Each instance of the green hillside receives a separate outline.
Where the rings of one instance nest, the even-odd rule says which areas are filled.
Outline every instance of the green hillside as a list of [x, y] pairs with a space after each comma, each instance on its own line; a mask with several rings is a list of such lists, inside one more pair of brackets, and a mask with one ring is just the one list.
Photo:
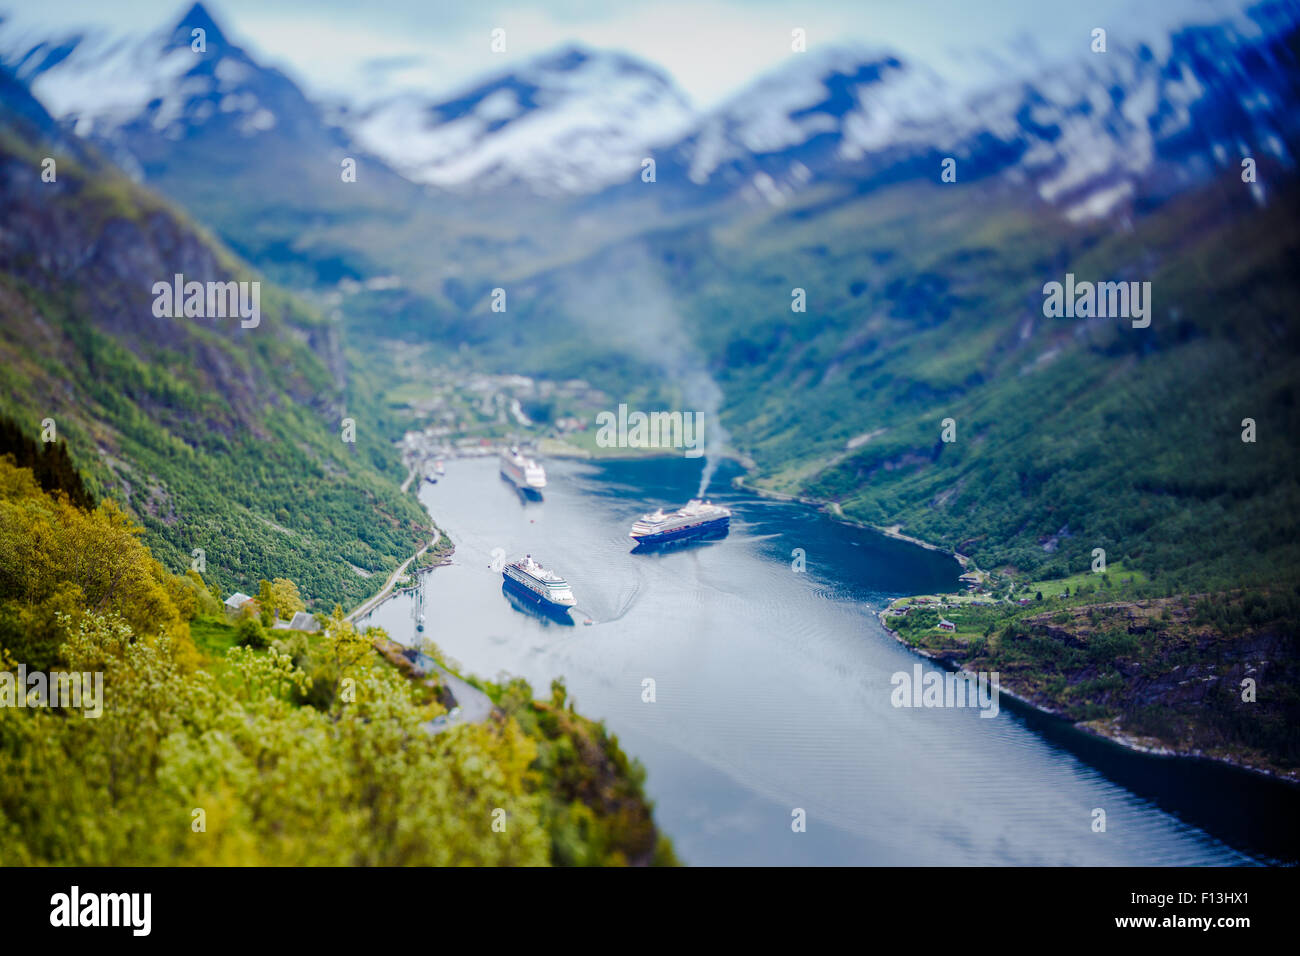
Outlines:
[[[585, 376], [621, 400], [638, 400], [650, 393], [689, 409], [693, 400], [684, 370], [707, 370], [723, 393], [722, 419], [734, 450], [754, 460], [757, 486], [837, 503], [848, 518], [904, 531], [974, 557], [980, 566], [1009, 568], [1043, 579], [1089, 569], [1094, 548], [1151, 575], [1161, 590], [1290, 580], [1300, 565], [1296, 517], [1300, 497], [1292, 439], [1300, 423], [1293, 384], [1300, 369], [1292, 302], [1298, 242], [1294, 192], [1279, 188], [1262, 209], [1232, 175], [1137, 217], [1130, 230], [1104, 223], [1075, 226], [1005, 186], [901, 184], [861, 195], [827, 186], [788, 206], [731, 216], [720, 225], [656, 231], [568, 268], [540, 273], [512, 291], [518, 312], [496, 338], [503, 365], [526, 373]], [[1086, 280], [1150, 280], [1154, 305], [1150, 328], [1134, 329], [1128, 320], [1045, 318], [1042, 287], [1070, 272]], [[612, 313], [624, 320], [593, 336], [594, 322]], [[791, 291], [805, 289], [807, 312], [791, 311]], [[1244, 418], [1255, 419], [1257, 442], [1241, 441]], [[955, 442], [941, 441], [942, 421], [955, 420]]]
[[[167, 574], [111, 500], [89, 511], [40, 488], [33, 473], [0, 456], [0, 831], [5, 865], [639, 865], [676, 863], [670, 842], [657, 831], [643, 789], [644, 773], [603, 726], [574, 713], [558, 683], [549, 702], [536, 701], [522, 680], [503, 688], [488, 719], [430, 731], [451, 701], [439, 679], [414, 677], [374, 652], [387, 638], [376, 628], [360, 634], [338, 613], [317, 633], [263, 630], [252, 616], [232, 628], [198, 576]], [[82, 679], [75, 697], [54, 699], [56, 684], [15, 683], [46, 668]]]
[[[1300, 499], [1292, 440], [1300, 421], [1294, 393], [1300, 347], [1291, 306], [1298, 239], [1292, 196], [1280, 195], [1264, 211], [1253, 206], [1239, 181], [1229, 180], [1175, 201], [1117, 234], [1100, 227], [1072, 230], [1041, 216], [987, 214], [993, 203], [965, 204], [937, 189], [896, 196], [923, 235], [907, 236], [905, 221], [881, 216], [881, 203], [859, 202], [823, 219], [818, 232], [839, 257], [886, 259], [879, 268], [826, 267], [821, 256], [788, 253], [799, 240], [773, 222], [748, 238], [758, 248], [766, 235], [780, 235], [788, 250], [746, 268], [805, 283], [825, 303], [809, 321], [771, 320], [748, 335], [756, 350], [777, 338], [789, 344], [726, 377], [736, 439], [761, 464], [761, 484], [840, 503], [848, 516], [879, 525], [903, 524], [909, 533], [971, 555], [984, 567], [1010, 566], [1042, 578], [1088, 569], [1094, 547], [1181, 588], [1289, 579], [1300, 564], [1295, 515]], [[1044, 318], [1041, 286], [1068, 273], [1091, 279], [1150, 279], [1154, 304], [1151, 327], [1135, 330], [1127, 320]], [[831, 285], [830, 275], [861, 275], [862, 295]], [[1256, 420], [1257, 443], [1241, 441], [1244, 418]], [[941, 441], [941, 422], [955, 420], [956, 441]]]
[[[256, 328], [241, 328], [239, 319], [154, 317], [152, 285], [180, 273], [195, 281], [258, 280], [259, 276], [161, 200], [134, 186], [94, 156], [56, 152], [57, 180], [42, 183], [39, 135], [10, 112], [0, 125], [0, 207], [5, 209], [5, 237], [0, 246], [0, 409], [29, 438], [39, 440], [48, 418], [96, 497], [114, 499], [145, 528], [156, 555], [174, 572], [190, 568], [196, 548], [204, 551], [205, 576], [225, 591], [254, 591], [259, 578], [286, 577], [298, 582], [311, 608], [355, 603], [374, 591], [379, 579], [430, 539], [428, 518], [413, 497], [398, 493], [402, 473], [390, 440], [392, 429], [364, 381], [350, 378], [339, 326], [268, 283], [261, 284], [261, 319]], [[355, 422], [355, 442], [344, 441], [343, 419]]]

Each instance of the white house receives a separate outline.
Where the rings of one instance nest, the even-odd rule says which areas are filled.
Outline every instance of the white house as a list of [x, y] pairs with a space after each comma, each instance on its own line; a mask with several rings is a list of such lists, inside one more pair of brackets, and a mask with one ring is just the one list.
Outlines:
[[233, 617], [237, 615], [247, 603], [253, 600], [251, 597], [241, 592], [236, 592], [225, 599], [224, 603], [227, 616]]
[[294, 616], [288, 625], [289, 629], [310, 632], [315, 632], [319, 630], [319, 623], [314, 615], [304, 611], [298, 611]]

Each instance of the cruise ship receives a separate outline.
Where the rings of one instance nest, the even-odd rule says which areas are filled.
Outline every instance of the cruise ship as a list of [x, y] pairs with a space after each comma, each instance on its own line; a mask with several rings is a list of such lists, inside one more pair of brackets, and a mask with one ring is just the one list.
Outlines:
[[568, 583], [553, 571], [545, 568], [527, 554], [523, 560], [506, 564], [502, 572], [505, 588], [533, 603], [552, 610], [563, 610], [576, 605], [576, 600]]
[[686, 506], [668, 515], [661, 509], [643, 516], [633, 524], [629, 535], [638, 547], [661, 545], [708, 537], [721, 537], [727, 535], [731, 513], [730, 508], [693, 498]]
[[500, 472], [503, 477], [510, 481], [522, 492], [539, 497], [541, 491], [546, 485], [546, 476], [543, 467], [534, 460], [523, 455], [515, 445], [501, 451], [500, 460]]

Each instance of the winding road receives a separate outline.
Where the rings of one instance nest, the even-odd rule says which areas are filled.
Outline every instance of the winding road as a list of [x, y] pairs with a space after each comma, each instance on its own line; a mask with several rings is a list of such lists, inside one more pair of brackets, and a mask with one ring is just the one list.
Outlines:
[[406, 570], [412, 562], [420, 557], [440, 541], [441, 533], [440, 529], [435, 529], [435, 535], [426, 545], [400, 565], [392, 574], [380, 591], [345, 616], [346, 621], [354, 623], [358, 618], [363, 617], [389, 596], [397, 579], [404, 574]]
[[454, 718], [447, 714], [421, 726], [425, 731], [432, 734], [440, 733], [456, 723], [483, 723], [490, 717], [495, 705], [488, 695], [433, 661], [433, 666], [452, 693], [461, 712]]
[[[482, 723], [489, 718], [494, 708], [494, 704], [488, 695], [434, 661], [428, 659], [432, 669], [436, 670], [453, 695], [460, 711], [455, 718], [445, 715], [421, 725], [425, 731], [432, 734], [440, 733], [456, 723]], [[381, 590], [345, 616], [346, 621], [353, 623], [369, 613], [390, 595], [396, 582], [405, 572], [412, 562], [420, 557], [441, 540], [441, 531], [435, 528], [435, 534], [430, 542], [409, 558], [392, 573]]]

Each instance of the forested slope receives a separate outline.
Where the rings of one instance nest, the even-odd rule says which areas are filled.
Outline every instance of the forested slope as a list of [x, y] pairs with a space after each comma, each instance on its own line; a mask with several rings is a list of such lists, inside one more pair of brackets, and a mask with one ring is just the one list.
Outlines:
[[[152, 288], [180, 273], [188, 281], [260, 281], [260, 277], [163, 201], [135, 186], [86, 147], [65, 140], [18, 84], [0, 84], [0, 351], [0, 409], [31, 439], [44, 439], [48, 418], [97, 497], [113, 498], [144, 527], [160, 559], [175, 572], [191, 566], [199, 549], [207, 576], [227, 592], [254, 588], [258, 579], [283, 576], [298, 581], [311, 607], [327, 610], [337, 601], [352, 605], [374, 589], [350, 564], [379, 576], [430, 539], [429, 520], [414, 499], [397, 492], [402, 476], [381, 412], [360, 384], [349, 380], [338, 326], [266, 282], [260, 286], [260, 322], [243, 328], [239, 318], [158, 318]], [[55, 161], [53, 182], [42, 177], [47, 157]], [[353, 420], [355, 441], [346, 441], [345, 419]]]

